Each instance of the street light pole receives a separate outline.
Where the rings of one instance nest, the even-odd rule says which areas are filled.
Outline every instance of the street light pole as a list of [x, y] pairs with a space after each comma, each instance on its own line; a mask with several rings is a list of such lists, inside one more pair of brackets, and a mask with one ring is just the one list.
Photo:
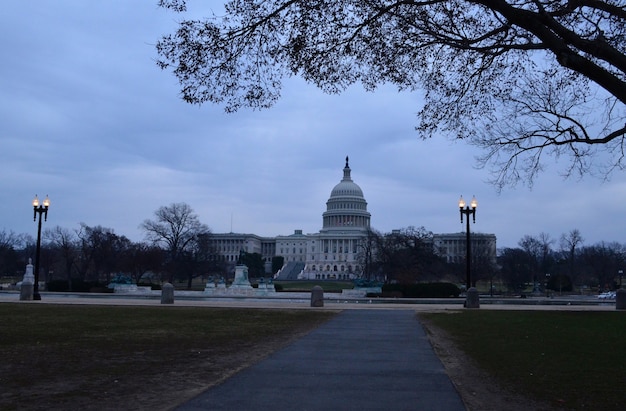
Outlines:
[[549, 298], [549, 288], [550, 273], [546, 273], [546, 298]]
[[39, 216], [36, 249], [35, 271], [34, 274], [33, 300], [41, 300], [41, 296], [39, 293], [39, 279], [40, 259], [41, 239], [42, 217], [42, 213], [44, 216], [44, 221], [47, 221], [47, 215], [50, 202], [48, 195], [44, 200], [42, 205], [40, 205], [37, 194], [32, 202], [34, 211], [34, 222], [37, 218], [37, 213]]
[[472, 286], [471, 281], [471, 250], [470, 227], [470, 220], [469, 216], [471, 215], [475, 224], [475, 218], [477, 205], [477, 201], [475, 197], [472, 198], [470, 205], [466, 206], [466, 202], [461, 195], [459, 202], [459, 206], [461, 221], [463, 224], [463, 216], [466, 215], [466, 291]]

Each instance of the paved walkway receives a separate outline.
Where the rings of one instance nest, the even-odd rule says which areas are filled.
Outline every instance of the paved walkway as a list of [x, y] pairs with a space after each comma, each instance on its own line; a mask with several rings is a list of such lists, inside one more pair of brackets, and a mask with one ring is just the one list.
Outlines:
[[367, 310], [344, 310], [334, 318], [309, 334], [257, 364], [244, 370], [178, 407], [178, 411], [209, 410], [270, 410], [274, 411], [335, 410], [359, 410], [466, 411], [465, 406], [435, 354], [413, 310], [398, 310], [371, 309]]

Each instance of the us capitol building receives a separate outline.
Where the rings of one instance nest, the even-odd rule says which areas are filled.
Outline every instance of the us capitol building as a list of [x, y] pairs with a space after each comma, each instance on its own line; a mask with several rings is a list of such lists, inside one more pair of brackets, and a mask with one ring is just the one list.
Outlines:
[[[296, 230], [291, 235], [272, 237], [262, 237], [254, 234], [216, 233], [212, 234], [212, 244], [223, 260], [234, 266], [242, 252], [260, 254], [265, 262], [266, 273], [271, 273], [272, 259], [277, 256], [284, 257], [284, 265], [275, 277], [282, 279], [355, 279], [362, 275], [362, 245], [370, 228], [371, 215], [367, 210], [367, 204], [361, 188], [352, 180], [348, 156], [346, 160], [341, 181], [333, 188], [322, 216], [322, 229], [317, 233], [303, 235], [302, 230]], [[463, 262], [465, 257], [465, 233], [434, 234], [435, 249], [449, 262]], [[472, 233], [472, 247], [481, 246], [489, 250], [495, 262], [496, 248], [496, 237], [492, 234]]]

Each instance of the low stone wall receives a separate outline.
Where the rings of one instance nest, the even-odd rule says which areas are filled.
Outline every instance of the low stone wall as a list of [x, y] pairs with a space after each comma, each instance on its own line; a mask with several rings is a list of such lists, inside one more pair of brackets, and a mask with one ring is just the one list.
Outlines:
[[344, 289], [342, 291], [342, 297], [349, 298], [362, 298], [366, 297], [368, 293], [373, 294], [382, 294], [382, 287], [362, 287], [364, 288]]
[[151, 286], [138, 286], [134, 284], [113, 284], [114, 293], [127, 294], [140, 294], [151, 293]]

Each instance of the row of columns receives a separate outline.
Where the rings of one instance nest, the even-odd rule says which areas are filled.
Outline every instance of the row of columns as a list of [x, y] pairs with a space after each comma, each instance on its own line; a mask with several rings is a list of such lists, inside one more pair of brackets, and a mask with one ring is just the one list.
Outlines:
[[339, 215], [335, 216], [324, 216], [323, 227], [369, 227], [369, 217], [361, 216], [350, 216]]

